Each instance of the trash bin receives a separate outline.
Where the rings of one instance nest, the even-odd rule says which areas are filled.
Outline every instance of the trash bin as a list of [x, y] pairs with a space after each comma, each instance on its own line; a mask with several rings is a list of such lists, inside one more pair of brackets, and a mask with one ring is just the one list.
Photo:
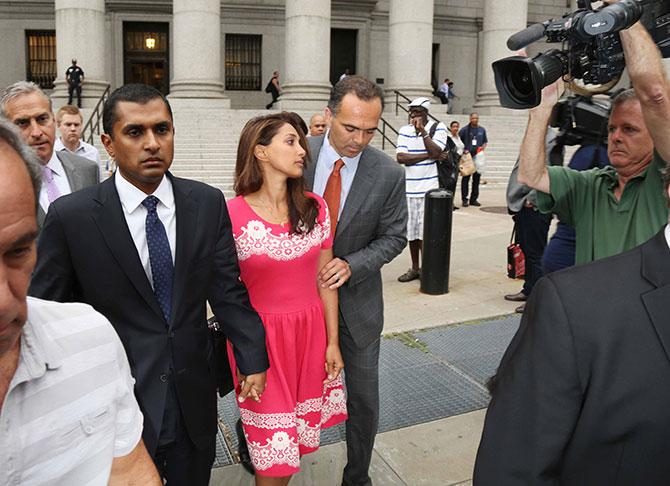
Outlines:
[[424, 225], [420, 291], [427, 294], [440, 295], [448, 292], [453, 206], [454, 192], [441, 188], [428, 191], [425, 196]]

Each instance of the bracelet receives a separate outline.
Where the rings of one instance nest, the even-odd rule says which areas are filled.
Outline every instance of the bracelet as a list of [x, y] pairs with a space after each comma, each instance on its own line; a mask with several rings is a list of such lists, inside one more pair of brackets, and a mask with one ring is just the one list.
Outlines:
[[430, 135], [427, 133], [423, 135], [422, 138], [424, 139], [426, 138], [430, 138]]

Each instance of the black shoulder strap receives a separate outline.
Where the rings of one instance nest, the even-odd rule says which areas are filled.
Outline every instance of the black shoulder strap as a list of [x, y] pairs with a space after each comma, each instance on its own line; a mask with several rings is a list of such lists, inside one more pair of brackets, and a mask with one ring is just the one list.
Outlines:
[[436, 122], [434, 122], [429, 131], [429, 134], [428, 134], [431, 139], [434, 138], [435, 133], [437, 128], [438, 123]]

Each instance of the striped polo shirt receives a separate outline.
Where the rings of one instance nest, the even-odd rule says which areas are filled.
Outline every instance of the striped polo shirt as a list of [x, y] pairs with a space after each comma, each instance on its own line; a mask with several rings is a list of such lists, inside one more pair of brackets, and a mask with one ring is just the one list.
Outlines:
[[[428, 159], [410, 166], [405, 166], [406, 176], [406, 198], [416, 197], [423, 198], [426, 192], [431, 189], [439, 187], [437, 167], [434, 159]], [[414, 126], [410, 124], [400, 128], [397, 142], [396, 154], [404, 153], [409, 154], [427, 154], [422, 135], [417, 135]], [[440, 122], [437, 126], [432, 140], [443, 150], [446, 146], [447, 142], [447, 130], [445, 125]], [[428, 134], [435, 121], [430, 120], [424, 128]]]
[[111, 324], [90, 306], [77, 303], [63, 304], [28, 297], [28, 320], [21, 331], [19, 363], [0, 411], [0, 485], [107, 485], [113, 459], [130, 453], [141, 440], [143, 418], [133, 392], [134, 383], [124, 349]]

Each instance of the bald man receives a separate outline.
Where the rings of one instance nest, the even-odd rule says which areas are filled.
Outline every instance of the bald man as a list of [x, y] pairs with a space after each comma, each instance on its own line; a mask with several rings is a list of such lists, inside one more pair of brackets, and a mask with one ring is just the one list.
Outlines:
[[311, 117], [309, 127], [309, 136], [318, 136], [322, 135], [326, 132], [327, 124], [324, 116], [320, 114], [316, 114]]

